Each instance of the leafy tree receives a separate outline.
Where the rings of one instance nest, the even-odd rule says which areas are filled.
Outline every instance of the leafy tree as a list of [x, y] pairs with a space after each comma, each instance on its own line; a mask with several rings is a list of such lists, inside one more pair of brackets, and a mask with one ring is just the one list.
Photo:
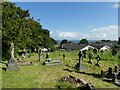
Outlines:
[[52, 38], [50, 37], [50, 33], [48, 29], [43, 29], [42, 26], [39, 21], [41, 20], [35, 21], [33, 17], [31, 19], [30, 15], [29, 10], [23, 10], [19, 7], [16, 7], [15, 3], [7, 2], [3, 2], [2, 5], [2, 26], [3, 24], [2, 29], [2, 45], [3, 57], [5, 57], [9, 55], [9, 50], [10, 42], [13, 42], [15, 46], [15, 51], [16, 53], [19, 49], [28, 48], [32, 50], [34, 50], [36, 48], [42, 47], [46, 47], [48, 48], [54, 46], [55, 43], [56, 45], [56, 41]]
[[81, 39], [79, 43], [80, 44], [88, 44], [88, 40], [85, 38], [83, 39]]
[[60, 45], [65, 44], [69, 43], [68, 42], [68, 40], [67, 39], [63, 39], [60, 44]]

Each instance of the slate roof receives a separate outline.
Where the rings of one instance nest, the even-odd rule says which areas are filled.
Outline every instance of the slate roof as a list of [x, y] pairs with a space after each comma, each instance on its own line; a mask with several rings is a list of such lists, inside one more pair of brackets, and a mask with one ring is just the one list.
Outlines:
[[[61, 49], [72, 50], [78, 50], [82, 49], [87, 46], [89, 45], [94, 47], [97, 48], [101, 48], [107, 44], [79, 44], [75, 43], [71, 43], [69, 44], [62, 44], [62, 45]], [[112, 45], [108, 45], [106, 46], [112, 47]]]

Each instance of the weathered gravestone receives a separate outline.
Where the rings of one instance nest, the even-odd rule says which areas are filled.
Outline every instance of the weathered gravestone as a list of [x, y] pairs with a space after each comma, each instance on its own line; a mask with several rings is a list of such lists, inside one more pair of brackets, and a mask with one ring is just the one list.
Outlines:
[[117, 55], [117, 50], [116, 49], [112, 49], [112, 54], [113, 56]]
[[39, 61], [43, 60], [44, 58], [44, 56], [42, 50], [39, 50]]
[[78, 55], [79, 57], [79, 61], [75, 66], [75, 68], [79, 70], [84, 69], [84, 67], [82, 65], [83, 56], [82, 51], [79, 51]]
[[107, 73], [105, 74], [105, 78], [103, 78], [104, 81], [113, 82], [115, 81], [115, 74], [113, 72], [111, 67], [109, 67]]
[[115, 71], [117, 74], [118, 70], [118, 66], [115, 66], [114, 72]]
[[16, 61], [14, 57], [14, 45], [12, 41], [11, 43], [11, 49], [10, 47], [11, 51], [11, 57], [9, 61], [8, 62], [6, 70], [15, 70], [19, 69]]
[[50, 58], [49, 57], [49, 53], [47, 51], [46, 55], [46, 59]]
[[94, 50], [93, 48], [93, 53], [96, 54], [97, 54], [98, 50], [95, 48]]
[[83, 57], [86, 58], [86, 55], [87, 51], [85, 50], [81, 51], [83, 52]]
[[89, 60], [88, 63], [92, 64], [91, 60], [93, 59], [93, 54], [91, 53], [89, 53], [88, 58], [89, 56]]
[[44, 63], [42, 64], [45, 65], [58, 65], [62, 64], [61, 60], [57, 59], [46, 59]]
[[117, 76], [114, 83], [119, 86], [120, 86], [120, 71], [117, 75]]
[[99, 55], [95, 58], [97, 61], [98, 62], [94, 65], [99, 66], [100, 66], [99, 62], [101, 59], [101, 57]]
[[65, 53], [63, 53], [62, 57], [63, 55], [63, 59], [65, 59], [66, 55], [65, 57]]

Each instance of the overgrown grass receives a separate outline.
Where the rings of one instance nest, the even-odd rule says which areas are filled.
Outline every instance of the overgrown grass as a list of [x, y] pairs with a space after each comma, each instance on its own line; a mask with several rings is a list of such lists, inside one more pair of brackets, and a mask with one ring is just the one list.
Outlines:
[[[74, 67], [75, 65], [78, 61], [78, 51], [70, 51], [72, 52], [64, 51], [57, 51], [53, 52], [48, 53], [51, 54], [48, 56], [52, 59], [56, 58], [61, 59], [63, 63], [62, 65], [52, 66], [45, 66], [41, 64], [45, 61], [40, 61], [39, 63], [39, 55], [36, 53], [32, 53], [30, 57], [31, 58], [24, 58], [20, 60], [25, 61], [31, 61], [35, 64], [31, 66], [19, 66], [20, 69], [15, 71], [6, 71], [2, 70], [2, 87], [5, 88], [58, 88], [58, 86], [60, 86], [64, 88], [71, 88], [75, 86], [73, 85], [68, 83], [62, 82], [61, 83], [60, 79], [65, 76], [71, 75], [77, 78], [81, 78], [88, 82], [91, 82], [95, 87], [100, 88], [118, 88], [117, 86], [112, 83], [109, 83], [102, 80], [99, 75], [100, 75], [100, 71], [102, 70], [106, 71], [109, 68], [107, 67], [112, 67], [114, 70], [114, 66], [117, 65], [118, 65], [118, 58], [116, 61], [116, 56], [106, 60], [105, 59], [100, 61], [100, 67], [95, 66], [96, 62], [96, 60], [94, 59], [92, 60], [93, 64], [88, 64], [88, 58], [84, 59], [83, 58], [82, 64], [84, 65], [85, 69], [85, 74], [80, 73], [80, 72], [75, 70]], [[66, 55], [66, 59], [63, 60], [62, 55], [64, 52]], [[110, 56], [106, 54], [106, 58], [112, 57]], [[44, 59], [46, 54], [44, 52]], [[105, 52], [108, 53], [110, 52]], [[4, 66], [6, 65], [1, 65]]]

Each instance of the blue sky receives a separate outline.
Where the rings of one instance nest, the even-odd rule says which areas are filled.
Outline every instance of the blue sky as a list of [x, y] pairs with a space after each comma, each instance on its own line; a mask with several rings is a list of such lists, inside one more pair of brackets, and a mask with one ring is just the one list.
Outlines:
[[96, 40], [105, 39], [116, 40], [118, 36], [118, 9], [117, 2], [77, 2], [37, 2], [16, 2], [16, 6], [20, 6], [21, 8], [25, 10], [28, 9], [30, 12], [31, 16], [33, 16], [35, 20], [40, 19], [40, 22], [43, 27], [44, 28], [49, 30], [52, 37], [57, 40], [63, 39], [74, 40], [79, 40], [83, 38], [86, 38], [90, 40]]

